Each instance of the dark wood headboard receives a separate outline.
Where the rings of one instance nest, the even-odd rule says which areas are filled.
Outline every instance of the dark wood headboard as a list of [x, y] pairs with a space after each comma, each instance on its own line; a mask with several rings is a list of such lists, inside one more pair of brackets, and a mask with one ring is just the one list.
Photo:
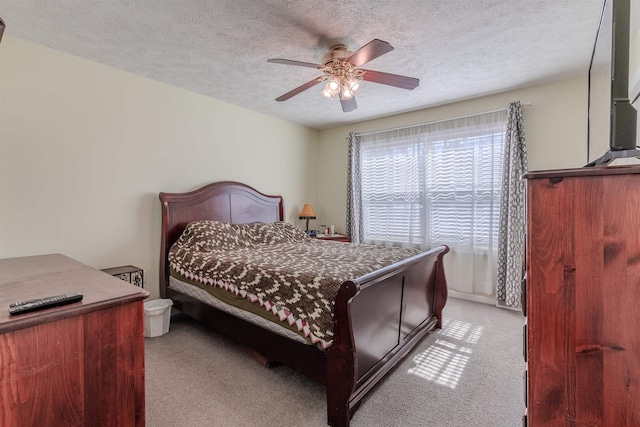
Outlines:
[[160, 292], [162, 297], [166, 297], [166, 288], [169, 274], [168, 263], [168, 252], [172, 245], [180, 236], [189, 222], [201, 220], [216, 220], [236, 224], [243, 224], [257, 222], [269, 223], [284, 220], [283, 197], [266, 195], [245, 184], [229, 181], [223, 181], [210, 184], [186, 193], [168, 193], [160, 192], [159, 197], [161, 202], [162, 220], [160, 264]]

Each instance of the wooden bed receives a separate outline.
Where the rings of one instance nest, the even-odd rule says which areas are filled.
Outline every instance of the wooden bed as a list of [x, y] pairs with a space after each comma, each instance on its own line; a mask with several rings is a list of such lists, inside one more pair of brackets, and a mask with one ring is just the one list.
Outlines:
[[168, 287], [169, 281], [168, 251], [190, 221], [216, 220], [237, 224], [283, 221], [284, 217], [283, 199], [279, 196], [268, 196], [244, 184], [227, 181], [214, 183], [187, 193], [159, 193], [162, 209], [162, 227], [160, 265], [160, 290], [162, 298], [172, 298], [175, 308], [257, 352], [267, 359], [287, 365], [327, 387], [327, 422], [333, 426], [348, 426], [352, 415], [365, 395], [427, 334], [442, 325], [442, 310], [446, 303], [447, 289], [442, 260], [449, 249], [443, 246], [364, 276], [343, 283], [334, 302], [334, 344], [326, 351], [284, 337], [217, 309]]

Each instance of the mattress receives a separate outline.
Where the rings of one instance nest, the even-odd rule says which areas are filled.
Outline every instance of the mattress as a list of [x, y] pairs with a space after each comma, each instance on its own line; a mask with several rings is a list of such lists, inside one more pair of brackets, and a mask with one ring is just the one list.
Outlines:
[[307, 340], [297, 333], [254, 313], [235, 307], [220, 300], [201, 288], [180, 280], [174, 277], [169, 277], [169, 288], [198, 300], [206, 304], [239, 318], [287, 338], [299, 342], [307, 344], [312, 344]]

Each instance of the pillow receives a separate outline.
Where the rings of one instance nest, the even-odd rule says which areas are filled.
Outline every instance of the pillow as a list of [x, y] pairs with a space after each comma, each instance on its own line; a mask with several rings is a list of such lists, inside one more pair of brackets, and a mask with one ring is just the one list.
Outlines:
[[294, 225], [284, 222], [276, 222], [272, 223], [264, 223], [256, 224], [256, 234], [254, 237], [254, 243], [259, 244], [269, 244], [290, 243], [300, 241], [309, 237], [305, 233]]
[[263, 244], [269, 244], [288, 243], [302, 240], [309, 237], [305, 233], [293, 225], [284, 222], [266, 223], [234, 224], [218, 221], [203, 220], [189, 223], [175, 245], [189, 247], [193, 250], [209, 252], [215, 250], [231, 250], [250, 247]]
[[226, 222], [205, 220], [192, 222], [188, 224], [176, 244], [180, 246], [186, 246], [198, 251], [210, 251], [218, 249], [231, 250], [243, 247], [249, 247], [252, 239], [246, 235], [246, 231]]

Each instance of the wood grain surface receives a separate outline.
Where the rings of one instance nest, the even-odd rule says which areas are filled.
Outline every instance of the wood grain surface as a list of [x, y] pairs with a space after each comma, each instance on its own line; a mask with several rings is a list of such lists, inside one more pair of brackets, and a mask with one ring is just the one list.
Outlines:
[[527, 191], [527, 226], [528, 384], [528, 420], [530, 426], [640, 426], [640, 263], [640, 176], [635, 168], [630, 169], [635, 173], [623, 174], [616, 168], [609, 174], [600, 170], [590, 174], [581, 169], [577, 172], [545, 174], [529, 176]]
[[[55, 254], [41, 256], [0, 260], [0, 302], [3, 312], [0, 316], [0, 426], [145, 426], [144, 383], [144, 327], [143, 300], [149, 294], [140, 288], [126, 283], [61, 255]], [[11, 302], [71, 292], [79, 292], [86, 296], [82, 302], [10, 317], [5, 312]]]

